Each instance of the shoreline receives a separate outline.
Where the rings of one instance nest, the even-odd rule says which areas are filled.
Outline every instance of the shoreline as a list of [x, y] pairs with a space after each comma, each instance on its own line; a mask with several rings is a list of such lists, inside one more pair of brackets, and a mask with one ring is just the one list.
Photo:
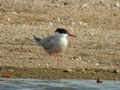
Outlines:
[[84, 69], [64, 69], [48, 68], [25, 68], [11, 67], [5, 66], [3, 67], [4, 66], [0, 67], [0, 77], [9, 78], [33, 78], [48, 79], [95, 79], [99, 78], [105, 80], [120, 80], [120, 72], [118, 72], [114, 70], [110, 70], [96, 69], [86, 69], [88, 68]]
[[[52, 79], [69, 78], [92, 79], [100, 78], [103, 79], [109, 79], [120, 80], [120, 0], [75, 0], [77, 1], [69, 0], [66, 1], [62, 0], [26, 0], [25, 2], [18, 0], [9, 0], [9, 3], [7, 2], [8, 0], [1, 0], [0, 11], [0, 69], [0, 77], [17, 78], [17, 77], [22, 78], [31, 78]], [[42, 47], [33, 42], [33, 34], [41, 38], [54, 34], [54, 31], [59, 27], [67, 29], [71, 33], [75, 34], [77, 37], [73, 39], [70, 38], [68, 48], [63, 54], [62, 52], [60, 57], [63, 63], [59, 63], [56, 61], [54, 56], [48, 56]]]

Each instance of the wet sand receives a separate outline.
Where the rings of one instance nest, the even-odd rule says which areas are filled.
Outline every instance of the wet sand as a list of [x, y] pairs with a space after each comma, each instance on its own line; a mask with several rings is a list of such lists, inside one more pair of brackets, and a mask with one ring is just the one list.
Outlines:
[[93, 69], [86, 69], [88, 68], [82, 69], [60, 69], [56, 68], [58, 69], [54, 68], [25, 68], [9, 67], [0, 67], [0, 75], [1, 77], [10, 78], [33, 78], [48, 79], [77, 79], [75, 78], [82, 79], [99, 79], [97, 78], [108, 80], [120, 80], [120, 77], [119, 72], [118, 74], [115, 70], [111, 70], [95, 69], [97, 68]]

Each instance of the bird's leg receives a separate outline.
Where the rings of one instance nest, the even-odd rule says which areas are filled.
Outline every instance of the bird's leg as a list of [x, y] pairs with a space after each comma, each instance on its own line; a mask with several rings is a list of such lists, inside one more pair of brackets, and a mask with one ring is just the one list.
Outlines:
[[50, 53], [47, 54], [50, 56], [52, 56], [52, 54]]
[[[56, 59], [58, 62], [61, 61], [61, 60], [58, 53], [55, 53], [56, 57]], [[49, 56], [52, 56], [52, 53], [48, 53]]]
[[56, 59], [58, 62], [61, 61], [61, 60], [58, 53], [56, 53]]

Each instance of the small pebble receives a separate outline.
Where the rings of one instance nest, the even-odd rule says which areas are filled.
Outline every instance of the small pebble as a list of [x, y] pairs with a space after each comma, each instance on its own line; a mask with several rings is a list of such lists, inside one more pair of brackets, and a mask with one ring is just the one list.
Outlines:
[[96, 82], [99, 84], [103, 83], [103, 81], [99, 78], [97, 78]]
[[99, 63], [96, 63], [96, 66], [99, 66]]
[[86, 3], [82, 5], [82, 8], [86, 8], [88, 5], [88, 3]]
[[11, 74], [4, 74], [0, 77], [6, 78], [10, 78], [15, 77]]
[[72, 72], [74, 70], [70, 69], [66, 69], [62, 72]]
[[119, 8], [120, 7], [120, 3], [118, 2], [114, 5]]
[[120, 70], [116, 69], [112, 71], [114, 72], [112, 73], [119, 73], [120, 71]]
[[48, 25], [53, 26], [53, 23], [51, 22], [48, 23], [50, 24]]
[[8, 18], [7, 21], [10, 21], [10, 18]]
[[58, 17], [57, 20], [59, 22], [62, 20]]
[[9, 72], [14, 72], [14, 70], [12, 69], [8, 69]]
[[18, 14], [18, 13], [14, 11], [15, 12], [11, 12], [16, 15]]
[[88, 24], [88, 23], [80, 21], [79, 20], [79, 24], [85, 26], [89, 25]]
[[68, 5], [68, 3], [66, 2], [64, 2], [64, 5]]
[[46, 64], [46, 68], [49, 68], [49, 64]]

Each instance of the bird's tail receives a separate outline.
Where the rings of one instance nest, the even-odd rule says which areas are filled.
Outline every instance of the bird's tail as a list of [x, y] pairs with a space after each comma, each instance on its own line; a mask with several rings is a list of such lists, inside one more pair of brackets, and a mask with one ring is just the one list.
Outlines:
[[37, 37], [34, 35], [33, 36], [33, 37], [36, 43], [40, 45], [41, 45], [41, 39]]

